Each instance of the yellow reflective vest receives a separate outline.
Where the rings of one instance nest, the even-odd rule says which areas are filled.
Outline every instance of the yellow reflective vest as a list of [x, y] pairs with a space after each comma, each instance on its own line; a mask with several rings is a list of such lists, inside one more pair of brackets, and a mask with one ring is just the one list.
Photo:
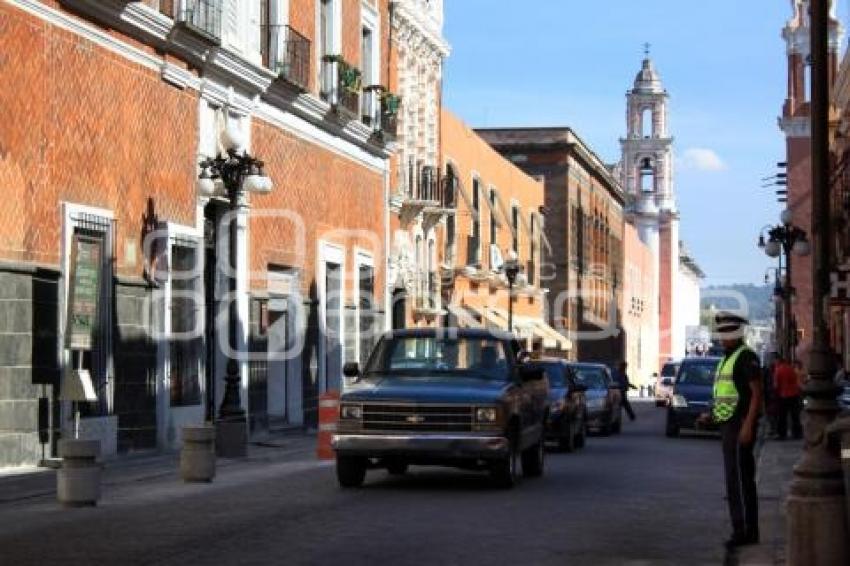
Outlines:
[[748, 350], [747, 345], [742, 345], [731, 354], [724, 357], [717, 366], [714, 383], [713, 392], [714, 403], [712, 412], [714, 420], [719, 423], [725, 422], [731, 419], [735, 412], [739, 399], [739, 395], [733, 379], [735, 364], [742, 353]]

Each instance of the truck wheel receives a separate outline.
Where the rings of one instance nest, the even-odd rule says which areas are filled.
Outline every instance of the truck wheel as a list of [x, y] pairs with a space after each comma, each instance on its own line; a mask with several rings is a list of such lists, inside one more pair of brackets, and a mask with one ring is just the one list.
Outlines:
[[680, 429], [678, 425], [675, 421], [668, 413], [666, 422], [665, 431], [666, 436], [671, 438], [679, 436]]
[[566, 424], [562, 433], [562, 435], [559, 439], [559, 447], [560, 451], [569, 453], [574, 451], [576, 448], [576, 436], [573, 432], [571, 424]]
[[340, 486], [344, 488], [353, 488], [360, 487], [364, 482], [366, 473], [367, 463], [364, 458], [349, 456], [337, 456], [336, 461], [336, 468], [337, 478]]
[[580, 426], [575, 438], [575, 446], [580, 449], [585, 447], [586, 441], [587, 428], [586, 427], [586, 418]]
[[622, 407], [618, 413], [618, 417], [616, 421], [612, 421], [611, 431], [615, 434], [620, 434], [622, 430]]
[[543, 475], [545, 458], [545, 448], [543, 434], [536, 444], [522, 452], [522, 463], [523, 475], [526, 477], [539, 477]]
[[490, 473], [491, 479], [496, 486], [505, 489], [509, 489], [515, 486], [519, 480], [519, 455], [518, 442], [512, 437], [509, 442], [510, 446], [509, 453], [505, 458], [495, 461], [491, 466]]

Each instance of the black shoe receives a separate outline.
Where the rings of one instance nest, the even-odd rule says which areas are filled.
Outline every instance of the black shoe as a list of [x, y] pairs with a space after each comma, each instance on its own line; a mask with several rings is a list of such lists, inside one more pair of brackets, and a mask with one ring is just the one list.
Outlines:
[[745, 534], [737, 533], [732, 535], [729, 539], [724, 542], [725, 546], [730, 549], [750, 545], [758, 544], [758, 535]]

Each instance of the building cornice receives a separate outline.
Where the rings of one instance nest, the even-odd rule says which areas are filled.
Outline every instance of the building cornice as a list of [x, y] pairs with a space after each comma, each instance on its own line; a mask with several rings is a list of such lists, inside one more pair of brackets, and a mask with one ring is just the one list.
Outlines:
[[799, 117], [780, 117], [778, 120], [779, 127], [783, 132], [787, 138], [807, 138], [811, 137], [811, 121], [809, 117], [805, 116], [801, 116]]
[[450, 54], [451, 49], [447, 41], [444, 39], [435, 22], [431, 21], [407, 2], [401, 2], [397, 0], [393, 0], [391, 4], [392, 12], [392, 26], [396, 29], [401, 30], [407, 27], [409, 31], [414, 31], [421, 35], [434, 50], [438, 53], [441, 58], [445, 58]]
[[[261, 111], [260, 97], [278, 104], [280, 112], [290, 112], [302, 120], [292, 120], [286, 127], [291, 132], [293, 124], [310, 125], [326, 131], [320, 136], [306, 135], [357, 161], [362, 161], [359, 151], [370, 153], [369, 166], [383, 170], [381, 163], [392, 154], [395, 145], [375, 138], [373, 130], [358, 120], [343, 121], [331, 111], [329, 105], [311, 93], [296, 93], [290, 97], [275, 96], [280, 82], [272, 71], [248, 61], [142, 3], [122, 0], [60, 0], [61, 4], [73, 12], [115, 29], [156, 49], [155, 53], [136, 46], [81, 18], [36, 0], [4, 0], [10, 4], [50, 24], [73, 33], [130, 61], [159, 74], [163, 81], [179, 88], [197, 90], [202, 98], [218, 106], [225, 106], [239, 114], [249, 115], [261, 112], [266, 119], [270, 113]], [[200, 75], [174, 62], [158, 52], [170, 53], [199, 69]], [[332, 140], [333, 136], [340, 136], [342, 140]]]

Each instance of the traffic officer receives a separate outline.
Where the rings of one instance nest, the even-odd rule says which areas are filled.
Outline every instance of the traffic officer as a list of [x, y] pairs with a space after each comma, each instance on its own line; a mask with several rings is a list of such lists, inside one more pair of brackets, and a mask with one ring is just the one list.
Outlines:
[[759, 357], [745, 343], [743, 338], [747, 320], [733, 313], [721, 312], [716, 315], [716, 332], [726, 353], [717, 366], [714, 383], [712, 413], [703, 417], [714, 421], [718, 426], [721, 434], [728, 505], [733, 529], [731, 537], [725, 542], [728, 548], [759, 543], [758, 500], [755, 476], [754, 444], [763, 396], [763, 387]]

